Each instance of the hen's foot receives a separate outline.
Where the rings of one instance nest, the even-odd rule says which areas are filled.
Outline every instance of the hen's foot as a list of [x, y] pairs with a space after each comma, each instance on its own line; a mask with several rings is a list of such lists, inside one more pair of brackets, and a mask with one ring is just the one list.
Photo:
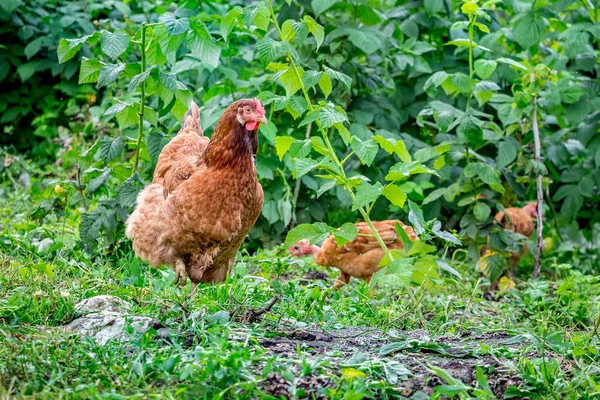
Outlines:
[[177, 260], [175, 266], [175, 279], [173, 283], [182, 287], [186, 286], [187, 280], [187, 273], [185, 268], [185, 264], [181, 260]]

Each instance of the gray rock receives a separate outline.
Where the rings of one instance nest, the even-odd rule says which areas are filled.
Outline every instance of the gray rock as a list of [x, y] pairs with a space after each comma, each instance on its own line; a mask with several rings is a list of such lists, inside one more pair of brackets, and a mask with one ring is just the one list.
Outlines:
[[74, 320], [65, 327], [69, 331], [87, 337], [93, 337], [101, 346], [112, 340], [123, 341], [129, 340], [130, 336], [127, 331], [128, 326], [133, 327], [133, 335], [142, 334], [159, 321], [154, 318], [142, 316], [129, 316], [128, 313], [131, 308], [130, 304], [117, 297], [107, 295], [103, 295], [86, 299], [75, 306], [75, 312], [82, 316]]
[[74, 310], [77, 315], [87, 315], [93, 313], [109, 312], [121, 314], [127, 314], [131, 309], [131, 305], [127, 302], [118, 297], [107, 295], [101, 295], [86, 299], [75, 305]]

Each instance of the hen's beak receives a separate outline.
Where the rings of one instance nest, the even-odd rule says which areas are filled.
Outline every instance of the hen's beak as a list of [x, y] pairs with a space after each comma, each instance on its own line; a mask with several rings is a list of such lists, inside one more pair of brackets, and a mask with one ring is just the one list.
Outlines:
[[259, 115], [256, 119], [256, 121], [262, 124], [268, 124], [268, 122], [265, 116], [263, 115]]

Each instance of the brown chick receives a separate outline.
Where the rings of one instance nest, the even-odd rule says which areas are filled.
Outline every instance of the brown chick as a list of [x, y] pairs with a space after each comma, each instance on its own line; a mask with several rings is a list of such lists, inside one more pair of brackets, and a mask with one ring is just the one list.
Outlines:
[[[311, 254], [316, 263], [322, 266], [336, 268], [341, 271], [333, 286], [339, 288], [348, 283], [351, 277], [362, 279], [369, 282], [375, 272], [379, 270], [378, 266], [384, 254], [367, 223], [361, 222], [355, 224], [358, 230], [358, 237], [339, 248], [335, 241], [333, 235], [327, 238], [320, 247], [310, 244], [308, 240], [302, 240], [290, 247], [289, 252], [293, 255], [299, 257]], [[404, 225], [400, 220], [387, 220], [378, 222], [374, 220], [373, 225], [389, 249], [403, 249], [404, 245], [395, 230], [396, 222], [401, 225], [412, 242], [418, 239], [412, 227]]]
[[[534, 220], [536, 217], [536, 212], [537, 202], [532, 202], [521, 208], [515, 207], [506, 209], [497, 213], [494, 218], [494, 223], [500, 224], [503, 228], [520, 234], [528, 238], [532, 235], [535, 229]], [[528, 249], [526, 245], [522, 249], [521, 254], [517, 253], [512, 253], [510, 258], [511, 270], [517, 263], [521, 256], [527, 253]]]
[[132, 239], [134, 252], [152, 266], [171, 265], [176, 271], [175, 283], [185, 284], [188, 275], [195, 288], [198, 283], [221, 282], [225, 279], [234, 261], [237, 252], [249, 230], [255, 223], [261, 211], [264, 198], [262, 188], [257, 179], [254, 158], [258, 143], [257, 131], [261, 123], [266, 123], [264, 106], [256, 99], [243, 99], [235, 102], [226, 109], [217, 125], [210, 141], [203, 134], [200, 124], [198, 108], [194, 103], [184, 118], [180, 132], [161, 152], [152, 182], [138, 196], [136, 208], [127, 221], [126, 236]]

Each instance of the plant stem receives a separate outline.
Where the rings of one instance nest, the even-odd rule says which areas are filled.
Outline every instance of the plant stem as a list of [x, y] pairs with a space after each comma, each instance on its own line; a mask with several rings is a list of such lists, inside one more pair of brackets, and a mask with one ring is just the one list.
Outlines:
[[[327, 148], [330, 156], [339, 169], [338, 173], [344, 183], [344, 187], [354, 201], [355, 194], [353, 189], [348, 182], [343, 166], [333, 148], [328, 136], [327, 130], [323, 129], [318, 119], [315, 122]], [[368, 225], [378, 243], [390, 261], [393, 261], [393, 256], [385, 244], [378, 232], [375, 228], [367, 212], [363, 206], [358, 210]], [[291, 54], [288, 51], [288, 56], [290, 61], [290, 65], [294, 72], [297, 78], [308, 107], [309, 111], [314, 111], [314, 107], [311, 101], [308, 90], [304, 86], [299, 70]], [[266, 0], [270, 13], [271, 20], [273, 23], [281, 41], [283, 39], [283, 35], [275, 15], [271, 0]]]
[[[297, 178], [293, 195], [293, 206], [294, 214], [292, 219], [290, 223], [290, 229], [293, 229], [295, 225], [295, 216], [296, 206], [299, 195], [301, 184], [301, 180]], [[312, 122], [308, 124], [307, 124], [305, 136], [307, 140], [310, 138], [310, 135], [312, 127]]]
[[80, 194], [82, 199], [82, 203], [85, 211], [88, 211], [88, 207], [85, 198], [81, 184], [81, 182], [80, 178], [81, 172], [80, 165], [76, 163], [76, 170], [77, 188]]
[[469, 63], [469, 77], [470, 79], [469, 86], [470, 84], [469, 93], [465, 110], [466, 112], [470, 108], [470, 104], [472, 97], [474, 88], [473, 87], [473, 76], [474, 72], [473, 61], [473, 39], [474, 23], [477, 17], [469, 15], [469, 45], [468, 49]]
[[[135, 156], [134, 167], [131, 176], [133, 176], [138, 170], [141, 141], [143, 134], [144, 106], [145, 108], [145, 79], [141, 84], [141, 93], [140, 108], [138, 114], [139, 118], [138, 127], [138, 132], [136, 144], [136, 152]], [[146, 47], [145, 49], [146, 39], [145, 32], [146, 26], [146, 22], [142, 22], [141, 33], [141, 59], [142, 63], [141, 68], [141, 73], [144, 73], [146, 70]]]
[[[543, 246], [543, 194], [542, 175], [538, 173], [536, 181], [537, 205], [537, 224], [536, 247], [534, 266], [532, 277], [537, 278], [540, 274], [541, 265], [540, 264], [541, 254]], [[537, 96], [533, 100], [533, 108], [532, 127], [534, 136], [535, 156], [535, 161], [537, 165], [541, 162], [541, 144], [537, 116]], [[530, 82], [533, 86], [535, 79], [533, 72], [530, 76]]]

